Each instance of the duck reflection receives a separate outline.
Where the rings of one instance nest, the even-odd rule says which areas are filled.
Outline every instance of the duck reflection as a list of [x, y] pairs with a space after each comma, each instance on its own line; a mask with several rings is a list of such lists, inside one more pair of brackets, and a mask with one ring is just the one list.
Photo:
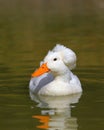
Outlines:
[[37, 128], [52, 130], [77, 130], [78, 125], [77, 122], [77, 118], [75, 117], [71, 117], [71, 112], [72, 104], [78, 103], [81, 96], [81, 93], [68, 96], [61, 96], [57, 97], [47, 96], [37, 95], [37, 96], [31, 93], [30, 94], [31, 99], [35, 101], [36, 102], [38, 102], [38, 107], [42, 108], [41, 113], [40, 115], [35, 115], [31, 117], [34, 118], [39, 119], [39, 120], [41, 123]]

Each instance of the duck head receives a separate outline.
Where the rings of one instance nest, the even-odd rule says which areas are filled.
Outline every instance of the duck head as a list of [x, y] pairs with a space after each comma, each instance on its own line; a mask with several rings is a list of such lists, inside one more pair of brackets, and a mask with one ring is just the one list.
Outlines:
[[53, 50], [48, 52], [48, 53], [41, 64], [40, 68], [35, 71], [32, 75], [32, 77], [42, 76], [41, 75], [43, 74], [51, 71], [54, 75], [57, 75], [65, 73], [68, 71], [69, 68], [70, 70], [74, 68], [76, 64], [76, 56], [74, 52], [68, 48], [67, 48], [62, 45], [57, 45]]

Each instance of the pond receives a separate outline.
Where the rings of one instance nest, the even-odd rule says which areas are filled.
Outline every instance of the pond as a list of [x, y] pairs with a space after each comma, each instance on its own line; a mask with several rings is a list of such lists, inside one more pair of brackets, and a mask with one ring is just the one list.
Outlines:
[[[61, 0], [56, 1], [52, 0], [48, 1], [36, 0], [17, 0], [13, 1], [1, 0], [0, 3], [0, 128], [3, 130], [38, 130], [42, 129], [55, 130], [84, 130], [99, 130], [104, 130], [104, 57], [103, 59], [104, 53], [104, 4], [103, 0], [86, 0], [77, 2], [72, 0]], [[31, 95], [29, 93], [29, 82], [31, 77], [31, 73], [39, 66], [39, 62], [42, 60], [49, 50], [53, 48], [57, 43], [62, 44], [72, 49], [77, 55], [77, 67], [73, 71], [79, 78], [81, 82], [83, 90], [83, 94], [78, 94], [61, 97], [46, 97]]]

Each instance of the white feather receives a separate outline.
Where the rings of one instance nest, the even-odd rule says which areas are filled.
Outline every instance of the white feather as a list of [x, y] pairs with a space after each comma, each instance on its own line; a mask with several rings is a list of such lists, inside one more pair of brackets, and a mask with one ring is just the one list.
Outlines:
[[76, 59], [77, 61], [76, 55], [72, 50], [62, 45], [58, 44], [53, 48], [53, 50], [48, 52], [47, 56], [44, 58], [51, 57], [49, 56], [54, 54], [52, 53], [56, 53], [56, 52], [60, 54], [63, 61], [69, 68], [71, 70], [75, 68], [76, 66]]
[[[47, 64], [48, 69], [49, 67], [50, 73], [44, 74], [38, 77], [33, 78], [31, 79], [29, 87], [31, 92], [34, 93], [36, 93], [44, 95], [51, 95], [56, 96], [72, 94], [82, 92], [81, 84], [77, 76], [73, 74], [70, 70], [74, 68], [76, 65], [76, 54], [70, 49], [62, 45], [57, 44], [53, 49], [53, 50], [48, 52], [44, 59], [40, 64], [44, 63], [48, 63]], [[55, 59], [57, 60], [54, 60]]]

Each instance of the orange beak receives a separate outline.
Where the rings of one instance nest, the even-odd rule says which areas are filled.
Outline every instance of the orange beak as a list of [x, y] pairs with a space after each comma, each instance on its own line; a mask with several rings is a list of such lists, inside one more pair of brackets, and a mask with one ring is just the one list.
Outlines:
[[36, 77], [41, 75], [45, 73], [50, 71], [51, 70], [47, 67], [47, 63], [45, 63], [41, 65], [40, 68], [37, 69], [32, 75], [32, 77]]

